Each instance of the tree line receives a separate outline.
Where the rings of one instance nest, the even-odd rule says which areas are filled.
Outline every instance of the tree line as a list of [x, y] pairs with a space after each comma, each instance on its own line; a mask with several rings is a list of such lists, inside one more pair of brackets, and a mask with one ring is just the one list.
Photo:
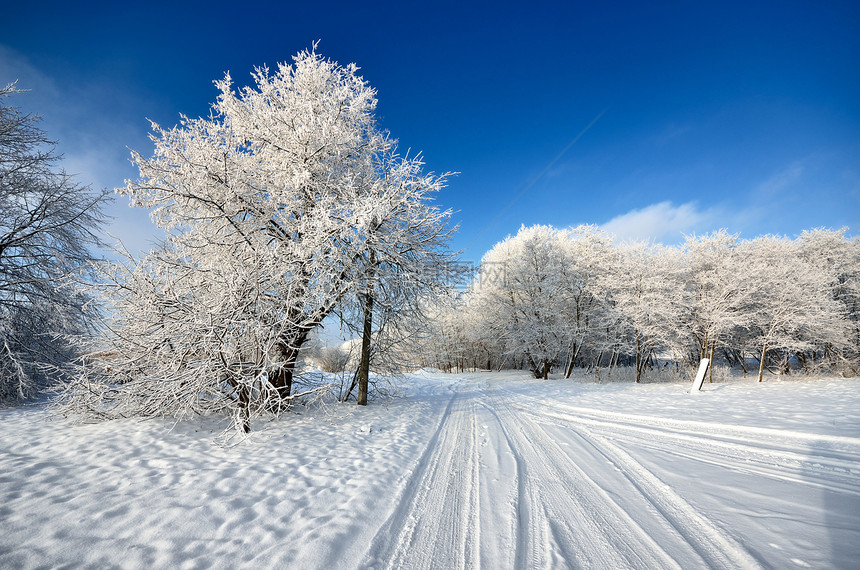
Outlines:
[[786, 374], [794, 367], [856, 375], [860, 366], [860, 239], [847, 237], [844, 230], [815, 229], [804, 232], [795, 239], [771, 235], [744, 240], [723, 230], [700, 236], [690, 236], [678, 247], [638, 242], [618, 242], [592, 224], [564, 230], [540, 225], [525, 228], [493, 247], [483, 258], [480, 269], [467, 290], [435, 306], [436, 321], [423, 354], [427, 363], [442, 369], [528, 368], [540, 379], [555, 370], [569, 377], [576, 366], [597, 373], [625, 366], [637, 383], [655, 366], [682, 365], [690, 369], [706, 356], [762, 378], [765, 370]]

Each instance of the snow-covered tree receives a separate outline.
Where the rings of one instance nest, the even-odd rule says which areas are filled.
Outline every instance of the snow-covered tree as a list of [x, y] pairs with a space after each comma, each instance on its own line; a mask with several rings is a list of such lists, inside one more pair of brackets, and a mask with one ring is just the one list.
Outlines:
[[235, 91], [229, 75], [215, 84], [220, 92], [209, 118], [187, 119], [169, 130], [153, 124], [155, 152], [151, 159], [133, 152], [141, 176], [119, 191], [139, 207], [153, 208], [153, 220], [169, 234], [166, 245], [139, 262], [108, 269], [99, 288], [112, 305], [106, 345], [67, 392], [71, 409], [118, 415], [171, 415], [177, 417], [215, 409], [230, 412], [247, 432], [252, 415], [284, 409], [294, 399], [300, 358], [313, 332], [350, 296], [367, 295], [369, 285], [378, 281], [379, 264], [433, 256], [440, 242], [429, 240], [447, 215], [428, 205], [429, 195], [443, 184], [444, 177], [421, 174], [421, 160], [400, 158], [395, 153], [396, 143], [375, 123], [376, 93], [357, 73], [356, 65], [341, 66], [310, 50], [295, 55], [293, 65], [281, 64], [274, 74], [264, 67], [253, 72], [254, 85]]
[[450, 310], [443, 311], [431, 336], [442, 368], [490, 367], [491, 361], [513, 367], [528, 366], [541, 378], [550, 367], [564, 362], [568, 374], [575, 361], [598, 368], [622, 363], [635, 368], [635, 377], [639, 382], [647, 366], [659, 357], [697, 365], [700, 358], [724, 358], [731, 365], [744, 365], [748, 355], [760, 360], [759, 376], [771, 362], [786, 370], [795, 361], [807, 369], [824, 366], [848, 374], [856, 373], [860, 348], [860, 239], [845, 237], [845, 231], [812, 230], [793, 240], [768, 236], [745, 241], [722, 230], [708, 235], [689, 237], [681, 248], [639, 243], [614, 245], [613, 240], [591, 225], [561, 231], [547, 226], [533, 226], [500, 242], [484, 257], [480, 275]]
[[844, 341], [840, 347], [828, 344], [823, 347], [826, 358], [838, 367], [844, 367], [843, 373], [854, 375], [860, 374], [860, 237], [846, 237], [847, 227], [840, 230], [831, 230], [820, 228], [802, 232], [798, 239], [799, 255], [813, 267], [815, 271], [827, 276], [829, 294], [840, 304], [842, 317], [846, 328]]
[[555, 243], [560, 249], [561, 260], [559, 277], [564, 294], [559, 297], [559, 309], [565, 321], [564, 333], [566, 340], [567, 363], [564, 376], [569, 377], [588, 344], [596, 346], [604, 341], [603, 331], [607, 325], [607, 296], [606, 277], [617, 256], [613, 244], [613, 238], [594, 225], [581, 225], [563, 232]]
[[737, 251], [739, 242], [738, 236], [729, 234], [724, 229], [704, 236], [692, 236], [687, 238], [683, 247], [685, 262], [685, 279], [687, 286], [683, 292], [679, 291], [678, 302], [686, 309], [676, 336], [680, 339], [687, 339], [689, 364], [694, 366], [700, 358], [713, 358], [716, 350], [730, 346], [735, 335], [748, 328], [751, 315], [750, 304], [755, 301], [750, 298], [750, 290], [743, 286], [743, 271], [742, 258]]
[[81, 273], [93, 258], [91, 248], [101, 245], [96, 234], [103, 221], [101, 207], [106, 195], [78, 183], [57, 165], [60, 159], [44, 132], [38, 126], [39, 117], [20, 113], [19, 109], [6, 103], [7, 97], [19, 92], [13, 84], [0, 88], [0, 401], [25, 399], [67, 371], [76, 354], [67, 336], [84, 332], [93, 314], [87, 307], [88, 298], [69, 286], [68, 279]]
[[749, 268], [744, 274], [743, 282], [750, 299], [750, 344], [757, 349], [759, 362], [758, 380], [761, 381], [768, 354], [778, 355], [782, 371], [787, 371], [790, 358], [825, 345], [842, 346], [847, 332], [838, 301], [832, 296], [830, 272], [820, 270], [800, 255], [800, 243], [783, 237], [763, 236], [741, 244], [739, 252]]
[[465, 352], [468, 344], [466, 327], [469, 320], [463, 313], [465, 309], [463, 297], [447, 295], [427, 300], [422, 312], [428, 316], [428, 325], [422, 338], [417, 352], [420, 356], [420, 365], [435, 368], [443, 371], [450, 372], [463, 368]]
[[616, 316], [615, 325], [627, 341], [622, 350], [635, 356], [635, 377], [637, 384], [641, 379], [647, 363], [657, 351], [678, 352], [678, 342], [674, 337], [681, 314], [681, 307], [678, 300], [684, 285], [681, 273], [680, 253], [677, 249], [640, 242], [620, 244], [617, 248], [618, 262], [607, 285], [612, 302], [612, 308]]
[[508, 354], [505, 339], [499, 335], [500, 326], [489, 318], [493, 310], [481, 295], [481, 289], [498, 276], [494, 272], [485, 271], [484, 275], [477, 275], [467, 290], [454, 295], [444, 295], [437, 297], [427, 324], [427, 332], [419, 349], [425, 362], [432, 366], [446, 371], [474, 369], [490, 370], [505, 367], [517, 367], [521, 360], [520, 355]]
[[366, 405], [371, 364], [379, 371], [397, 369], [402, 363], [398, 357], [404, 354], [403, 346], [413, 340], [416, 326], [423, 317], [421, 299], [441, 294], [449, 288], [454, 256], [447, 246], [450, 231], [447, 224], [451, 212], [430, 205], [431, 196], [443, 187], [446, 177], [422, 173], [423, 162], [420, 157], [402, 158], [391, 150], [377, 157], [374, 164], [377, 180], [361, 198], [368, 213], [362, 226], [363, 249], [355, 262], [355, 277], [361, 284], [355, 307], [359, 315], [361, 342], [360, 365], [356, 375], [358, 405]]
[[560, 308], [573, 302], [563, 276], [569, 261], [566, 257], [568, 233], [546, 226], [521, 227], [517, 235], [506, 239], [498, 244], [483, 257], [482, 266], [501, 268], [501, 279], [483, 283], [477, 293], [480, 297], [481, 309], [489, 324], [504, 341], [507, 354], [523, 356], [537, 378], [546, 378], [552, 365], [556, 363], [571, 341], [570, 326]]

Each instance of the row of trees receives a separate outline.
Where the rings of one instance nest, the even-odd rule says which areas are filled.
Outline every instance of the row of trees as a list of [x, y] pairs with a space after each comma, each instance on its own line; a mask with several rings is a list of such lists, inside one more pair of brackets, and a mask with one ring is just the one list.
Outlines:
[[356, 382], [358, 404], [367, 403], [369, 369], [384, 340], [400, 334], [395, 315], [416, 307], [415, 298], [442, 290], [444, 271], [452, 256], [447, 247], [449, 213], [430, 204], [433, 194], [445, 185], [446, 175], [425, 174], [421, 157], [399, 156], [395, 142], [375, 121], [376, 93], [358, 74], [355, 65], [341, 66], [310, 50], [297, 54], [292, 65], [256, 69], [251, 86], [235, 89], [229, 75], [215, 83], [219, 93], [209, 118], [188, 119], [167, 130], [153, 123], [154, 155], [132, 154], [141, 176], [119, 191], [139, 207], [151, 209], [154, 222], [168, 233], [166, 241], [140, 261], [128, 256], [125, 262], [99, 265], [93, 293], [107, 305], [101, 336], [86, 348], [89, 355], [64, 394], [69, 410], [97, 416], [185, 416], [213, 411], [231, 414], [246, 432], [254, 415], [280, 412], [313, 387], [302, 383], [300, 362], [315, 332], [338, 315], [363, 337], [360, 364]]
[[483, 257], [479, 274], [465, 293], [436, 308], [437, 322], [424, 353], [428, 363], [443, 368], [529, 367], [537, 377], [545, 378], [553, 368], [569, 376], [575, 366], [597, 369], [629, 363], [638, 383], [649, 367], [670, 362], [695, 365], [701, 357], [717, 358], [744, 369], [755, 361], [759, 380], [767, 368], [785, 373], [795, 363], [806, 368], [827, 366], [846, 374], [857, 374], [860, 356], [860, 240], [847, 238], [844, 231], [810, 230], [793, 240], [772, 235], [745, 241], [724, 231], [689, 237], [679, 248], [645, 243], [619, 243], [593, 225], [561, 230], [546, 226], [523, 227], [518, 234], [499, 243]]

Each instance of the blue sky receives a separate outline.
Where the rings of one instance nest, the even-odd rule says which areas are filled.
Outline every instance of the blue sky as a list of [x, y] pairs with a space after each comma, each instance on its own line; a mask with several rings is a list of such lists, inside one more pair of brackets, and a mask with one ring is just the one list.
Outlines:
[[[212, 82], [229, 70], [236, 81], [246, 81], [254, 66], [281, 62], [320, 39], [318, 52], [341, 63], [355, 62], [378, 93], [380, 122], [407, 148], [423, 151], [429, 171], [458, 171], [438, 203], [453, 210], [460, 227], [452, 245], [475, 262], [495, 243], [523, 225], [598, 223], [620, 236], [677, 243], [684, 234], [726, 228], [747, 237], [767, 233], [795, 235], [806, 228], [849, 226], [854, 236], [860, 228], [860, 11], [853, 2], [746, 2], [526, 3], [504, 7], [500, 3], [212, 2], [89, 3], [5, 2], [0, 27], [0, 83], [14, 81], [33, 92], [12, 99], [19, 106], [44, 115], [43, 125], [65, 155], [67, 169], [93, 185], [113, 188], [136, 174], [128, 161], [128, 147], [149, 154], [148, 117], [166, 126], [176, 124], [180, 114], [205, 115], [216, 94]], [[110, 230], [137, 252], [156, 233], [144, 212], [130, 210], [120, 197], [110, 212], [116, 217]]]

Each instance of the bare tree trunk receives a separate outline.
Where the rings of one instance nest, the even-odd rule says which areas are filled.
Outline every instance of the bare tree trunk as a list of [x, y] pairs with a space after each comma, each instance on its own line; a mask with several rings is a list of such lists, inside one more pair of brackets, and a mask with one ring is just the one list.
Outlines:
[[619, 354], [617, 347], [614, 347], [609, 363], [607, 374], [610, 378], [613, 368], [617, 367], [618, 360]]
[[761, 356], [758, 378], [758, 382], [762, 382], [765, 359], [767, 348], [766, 342], [763, 346]]
[[604, 352], [602, 349], [598, 354], [597, 358], [592, 360], [591, 369], [587, 370], [586, 373], [590, 372], [592, 368], [596, 372], [599, 378], [599, 370]]
[[288, 366], [280, 369], [275, 381], [275, 387], [278, 393], [280, 400], [287, 400], [291, 395], [293, 379], [293, 367], [295, 366], [295, 362], [293, 361], [288, 364]]
[[713, 369], [714, 367], [713, 362], [713, 358], [715, 347], [715, 343], [711, 344], [710, 351], [710, 355], [709, 378], [709, 383], [713, 383]]
[[572, 373], [577, 358], [582, 345], [582, 343], [578, 343], [574, 342], [572, 346], [572, 355], [569, 363], [565, 372], [565, 378], [569, 379]]
[[538, 362], [526, 351], [527, 362], [528, 361], [529, 368], [534, 378], [539, 379], [542, 377], [542, 370]]
[[358, 405], [366, 406], [367, 402], [369, 375], [371, 342], [373, 309], [374, 300], [372, 279], [374, 275], [375, 253], [371, 249], [370, 256], [370, 261], [369, 280], [366, 293], [364, 307], [364, 316], [359, 374], [359, 388], [357, 400]]
[[367, 399], [369, 379], [370, 352], [371, 346], [373, 299], [372, 294], [368, 294], [365, 301], [363, 330], [359, 371], [357, 405], [367, 405]]
[[636, 336], [636, 373], [635, 382], [640, 384], [641, 373], [644, 366], [643, 360], [641, 354], [641, 341], [637, 331]]
[[285, 335], [284, 339], [279, 342], [278, 347], [284, 362], [277, 375], [269, 379], [269, 383], [275, 388], [278, 398], [271, 408], [276, 412], [289, 405], [289, 401], [292, 391], [295, 370], [302, 347], [308, 339], [313, 327], [303, 326], [297, 330], [291, 331], [291, 335]]
[[808, 375], [810, 373], [810, 369], [806, 353], [802, 352], [798, 352], [795, 356], [801, 365], [803, 369], [804, 373]]
[[790, 375], [791, 371], [790, 370], [790, 353], [786, 350], [780, 360], [779, 367], [780, 365], [780, 373], [784, 375]]
[[[292, 389], [294, 371], [298, 356], [299, 351], [298, 347], [290, 347], [283, 343], [280, 343], [279, 348], [284, 359], [284, 364], [273, 378], [270, 377], [269, 382], [275, 389], [277, 396], [276, 400], [271, 403], [270, 407], [272, 412], [277, 413], [284, 409], [288, 404]], [[296, 343], [300, 345], [306, 340], [307, 335], [305, 334], [296, 339]]]
[[250, 399], [247, 386], [241, 385], [238, 392], [240, 405], [241, 425], [244, 433], [250, 433], [251, 429], [250, 424]]
[[569, 378], [572, 372], [574, 364], [575, 359], [575, 355], [570, 352], [567, 365], [565, 366], [564, 377], [565, 379]]

